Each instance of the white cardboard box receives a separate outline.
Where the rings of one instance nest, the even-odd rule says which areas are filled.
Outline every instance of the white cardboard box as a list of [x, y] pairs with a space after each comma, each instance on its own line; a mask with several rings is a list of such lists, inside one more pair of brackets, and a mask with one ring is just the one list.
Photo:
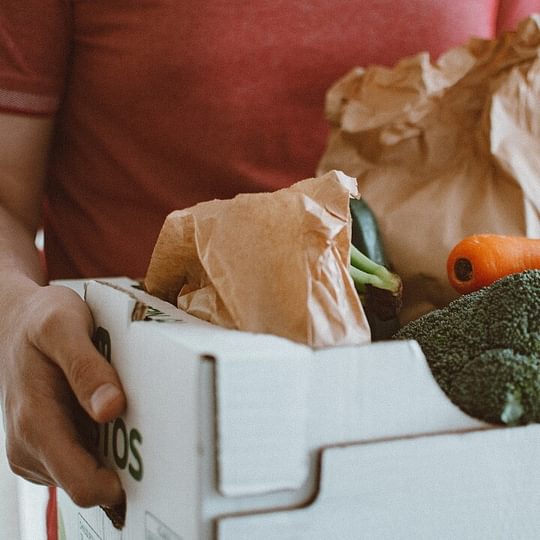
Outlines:
[[[118, 371], [128, 396], [127, 414], [100, 430], [99, 450], [109, 464], [118, 470], [127, 494], [126, 524], [122, 532], [114, 529], [101, 509], [78, 509], [63, 493], [59, 493], [60, 538], [71, 540], [226, 540], [404, 538], [480, 538], [475, 531], [487, 532], [485, 538], [508, 538], [502, 530], [526, 533], [529, 526], [540, 532], [539, 496], [533, 489], [540, 479], [539, 427], [495, 429], [464, 414], [447, 399], [433, 378], [416, 342], [389, 342], [316, 351], [278, 337], [227, 330], [198, 320], [131, 286], [127, 279], [110, 282], [88, 282], [85, 294], [97, 327], [96, 343]], [[505, 508], [509, 522], [500, 516]]]
[[19, 511], [17, 487], [17, 478], [12, 472], [8, 464], [5, 448], [5, 437], [3, 421], [0, 418], [0, 530], [6, 533], [8, 538], [13, 538], [17, 539], [20, 537], [19, 522]]

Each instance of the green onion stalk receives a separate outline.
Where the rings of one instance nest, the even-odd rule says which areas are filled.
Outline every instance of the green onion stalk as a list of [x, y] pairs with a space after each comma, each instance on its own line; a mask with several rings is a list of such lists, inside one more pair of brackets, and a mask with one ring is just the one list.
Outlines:
[[402, 282], [399, 276], [382, 265], [376, 263], [351, 244], [350, 266], [349, 271], [352, 278], [361, 301], [364, 306], [378, 315], [379, 318], [384, 321], [394, 318], [400, 310], [402, 303]]

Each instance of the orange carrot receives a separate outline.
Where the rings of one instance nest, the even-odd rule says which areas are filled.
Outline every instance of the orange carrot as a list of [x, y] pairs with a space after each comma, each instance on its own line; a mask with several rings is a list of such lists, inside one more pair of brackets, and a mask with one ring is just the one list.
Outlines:
[[450, 284], [458, 292], [464, 294], [477, 290], [492, 283], [496, 280], [510, 274], [519, 272], [529, 269], [540, 269], [540, 239], [534, 239], [521, 236], [511, 236], [492, 234], [480, 234], [467, 237], [456, 244], [449, 254], [447, 261], [447, 273]]

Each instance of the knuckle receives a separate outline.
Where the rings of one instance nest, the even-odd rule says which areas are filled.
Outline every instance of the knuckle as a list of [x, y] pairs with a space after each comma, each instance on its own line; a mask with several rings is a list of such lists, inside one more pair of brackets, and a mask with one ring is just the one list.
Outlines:
[[34, 324], [34, 337], [33, 341], [40, 342], [53, 336], [58, 330], [62, 323], [63, 313], [54, 306], [47, 306], [40, 314]]
[[92, 319], [89, 310], [77, 293], [65, 287], [55, 285], [43, 287], [34, 298], [30, 328], [30, 341], [39, 344], [56, 337], [71, 324], [76, 321], [90, 332], [92, 325]]

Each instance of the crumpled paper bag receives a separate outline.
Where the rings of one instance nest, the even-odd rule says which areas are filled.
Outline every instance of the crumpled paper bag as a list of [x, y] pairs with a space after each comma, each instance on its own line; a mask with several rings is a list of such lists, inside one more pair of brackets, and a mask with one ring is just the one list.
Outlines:
[[378, 66], [354, 69], [332, 87], [327, 94], [326, 112], [332, 126], [327, 148], [319, 163], [318, 174], [336, 167], [357, 178], [362, 196], [377, 217], [386, 251], [396, 271], [403, 280], [403, 306], [400, 317], [404, 323], [435, 308], [445, 305], [458, 295], [448, 284], [445, 265], [449, 251], [461, 238], [474, 233], [498, 233], [539, 237], [540, 227], [540, 17], [534, 16], [522, 22], [517, 31], [508, 33], [496, 40], [471, 39], [466, 45], [452, 49], [432, 63], [427, 53], [404, 59], [392, 69]]
[[147, 291], [202, 319], [225, 327], [254, 332], [274, 334], [315, 347], [365, 343], [370, 341], [370, 329], [348, 270], [350, 251], [351, 229], [349, 198], [358, 196], [356, 180], [336, 171], [332, 171], [320, 177], [303, 180], [288, 188], [271, 193], [242, 194], [230, 200], [213, 200], [171, 213], [165, 221], [154, 249], [145, 280], [145, 287]]

